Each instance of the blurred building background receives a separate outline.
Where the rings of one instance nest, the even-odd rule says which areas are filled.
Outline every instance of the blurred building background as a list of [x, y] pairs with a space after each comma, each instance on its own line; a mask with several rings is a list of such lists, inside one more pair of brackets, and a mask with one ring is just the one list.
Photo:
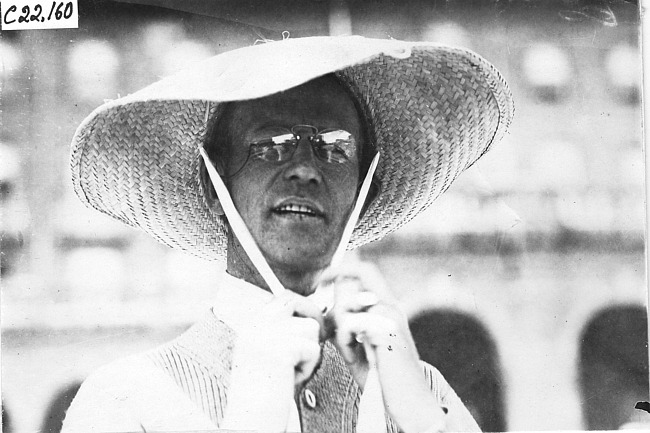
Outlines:
[[647, 300], [644, 251], [644, 164], [641, 123], [641, 72], [638, 4], [627, 1], [431, 1], [333, 0], [176, 2], [184, 11], [120, 2], [80, 1], [79, 30], [8, 31], [0, 33], [1, 84], [0, 171], [2, 294], [2, 399], [14, 432], [57, 431], [57, 408], [64, 407], [85, 374], [117, 357], [149, 348], [180, 333], [208, 307], [222, 265], [200, 261], [160, 246], [148, 237], [82, 207], [71, 190], [67, 165], [70, 139], [79, 123], [100, 103], [127, 94], [202, 59], [262, 39], [330, 34], [359, 34], [372, 37], [435, 41], [468, 47], [495, 63], [510, 83], [516, 101], [516, 117], [509, 136], [466, 173], [428, 211], [387, 239], [363, 248], [358, 256], [377, 264], [410, 315], [421, 354], [441, 369], [486, 430], [616, 429], [644, 418], [633, 406], [637, 400], [648, 400]]

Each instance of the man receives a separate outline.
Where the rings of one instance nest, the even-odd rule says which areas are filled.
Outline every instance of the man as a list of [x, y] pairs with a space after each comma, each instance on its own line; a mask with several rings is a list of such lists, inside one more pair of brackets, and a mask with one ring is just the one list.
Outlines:
[[388, 430], [410, 432], [478, 430], [478, 425], [436, 369], [420, 363], [405, 319], [378, 283], [362, 275], [338, 275], [330, 266], [349, 242], [352, 247], [380, 238], [412, 218], [447, 188], [451, 182], [503, 135], [512, 117], [512, 100], [505, 84], [494, 68], [474, 53], [445, 47], [355, 38], [308, 38], [269, 43], [227, 53], [183, 73], [99, 108], [80, 127], [72, 144], [73, 183], [82, 200], [99, 210], [146, 231], [166, 244], [209, 259], [227, 258], [227, 274], [216, 289], [214, 306], [206, 317], [177, 339], [150, 352], [113, 363], [87, 378], [69, 412], [63, 431], [127, 431], [216, 429], [321, 432]]

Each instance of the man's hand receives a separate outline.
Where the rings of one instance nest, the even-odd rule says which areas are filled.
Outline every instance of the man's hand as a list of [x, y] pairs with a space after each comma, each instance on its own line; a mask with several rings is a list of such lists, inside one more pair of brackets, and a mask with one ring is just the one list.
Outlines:
[[265, 307], [255, 322], [238, 330], [233, 357], [233, 365], [227, 412], [221, 428], [237, 430], [272, 431], [285, 431], [295, 387], [300, 385], [309, 379], [320, 362], [321, 352], [320, 337], [322, 318], [322, 311], [309, 300], [287, 290], [283, 295], [274, 297]]
[[284, 294], [274, 297], [265, 307], [255, 322], [239, 331], [235, 349], [235, 358], [242, 362], [249, 363], [254, 363], [265, 369], [269, 368], [278, 369], [284, 368], [293, 373], [292, 384], [298, 386], [307, 380], [312, 374], [319, 362], [321, 350], [320, 341], [321, 324], [323, 320], [321, 310], [308, 299], [287, 290]]
[[364, 387], [369, 366], [366, 348], [372, 350], [378, 372], [383, 395], [385, 408], [403, 432], [414, 432], [433, 431], [444, 427], [444, 412], [439, 406], [425, 381], [423, 371], [415, 345], [409, 330], [407, 318], [397, 307], [376, 269], [370, 263], [355, 264], [354, 269], [345, 269], [343, 274], [329, 281], [334, 286], [335, 302], [326, 319], [335, 330], [332, 340], [342, 355], [360, 387]]

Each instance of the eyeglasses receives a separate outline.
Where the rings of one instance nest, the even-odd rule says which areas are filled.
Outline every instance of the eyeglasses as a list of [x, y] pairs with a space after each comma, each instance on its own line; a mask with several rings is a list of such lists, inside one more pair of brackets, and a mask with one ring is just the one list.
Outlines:
[[336, 129], [327, 129], [319, 132], [316, 127], [309, 125], [296, 125], [290, 129], [278, 128], [266, 137], [253, 141], [249, 146], [249, 151], [246, 161], [229, 177], [233, 177], [240, 172], [249, 160], [256, 159], [274, 163], [280, 163], [288, 161], [292, 158], [300, 142], [304, 137], [309, 140], [314, 155], [320, 160], [329, 164], [344, 164], [353, 159], [357, 148], [356, 141], [352, 134], [344, 130]]

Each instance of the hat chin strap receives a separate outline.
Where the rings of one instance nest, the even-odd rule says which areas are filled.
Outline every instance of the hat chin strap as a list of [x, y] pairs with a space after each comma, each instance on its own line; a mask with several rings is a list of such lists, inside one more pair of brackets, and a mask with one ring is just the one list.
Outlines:
[[[234, 204], [228, 190], [203, 147], [199, 147], [199, 151], [203, 159], [218, 198], [232, 230], [250, 259], [274, 295], [279, 295], [286, 290], [268, 264]], [[378, 433], [385, 432], [385, 422], [383, 400], [374, 353], [368, 342], [364, 342], [364, 346], [369, 365], [369, 369], [359, 410], [357, 432], [362, 433]], [[335, 267], [341, 263], [367, 196], [380, 156], [379, 151], [373, 159], [361, 187], [354, 206], [343, 231], [341, 238], [330, 263], [330, 267]]]
[[202, 156], [210, 178], [222, 207], [232, 230], [247, 254], [253, 264], [269, 287], [272, 293], [277, 296], [284, 292], [285, 289], [265, 259], [236, 208], [226, 187], [203, 147], [199, 147], [199, 151]]
[[[212, 162], [203, 147], [199, 147], [199, 151], [203, 159], [215, 191], [233, 232], [254, 265], [274, 295], [280, 295], [285, 289], [273, 271], [268, 264], [238, 211], [221, 177], [216, 171]], [[373, 159], [361, 187], [354, 206], [342, 234], [341, 238], [330, 263], [330, 267], [334, 267], [341, 263], [353, 231], [365, 202], [379, 159], [379, 152]]]

